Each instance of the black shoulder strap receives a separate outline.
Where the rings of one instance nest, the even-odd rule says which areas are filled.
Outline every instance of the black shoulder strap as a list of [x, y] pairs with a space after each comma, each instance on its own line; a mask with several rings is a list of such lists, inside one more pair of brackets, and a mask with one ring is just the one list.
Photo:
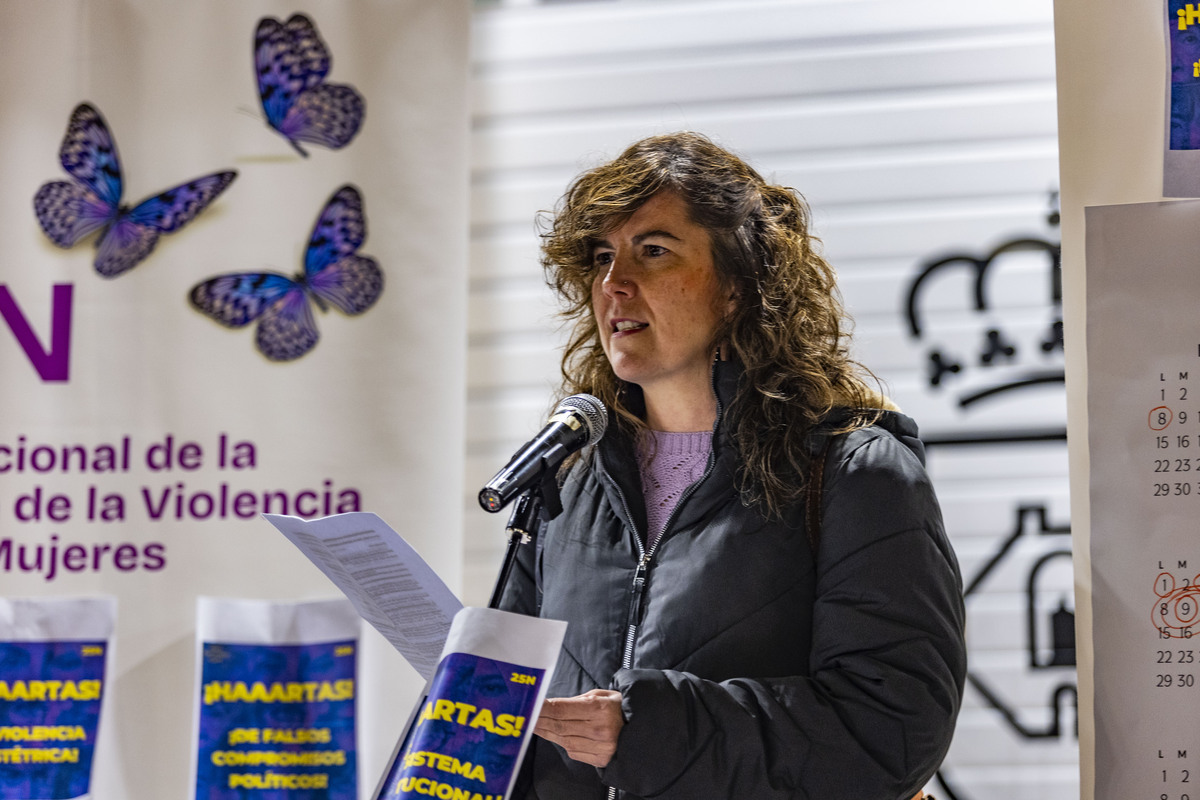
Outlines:
[[813, 458], [810, 468], [810, 472], [805, 491], [805, 523], [806, 531], [813, 557], [815, 563], [819, 547], [821, 531], [823, 479], [826, 459], [832, 439], [832, 435], [827, 435], [819, 451]]

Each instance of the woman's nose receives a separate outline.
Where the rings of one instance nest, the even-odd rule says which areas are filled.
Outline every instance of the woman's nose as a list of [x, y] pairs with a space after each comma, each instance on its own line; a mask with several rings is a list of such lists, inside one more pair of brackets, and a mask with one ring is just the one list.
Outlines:
[[610, 296], [624, 295], [631, 296], [636, 292], [636, 285], [632, 279], [632, 276], [625, 259], [615, 256], [610, 264], [603, 280], [603, 290]]

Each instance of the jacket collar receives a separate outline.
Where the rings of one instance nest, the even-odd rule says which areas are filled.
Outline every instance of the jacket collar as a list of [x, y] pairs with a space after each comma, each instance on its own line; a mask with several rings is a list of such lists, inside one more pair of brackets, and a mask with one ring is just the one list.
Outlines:
[[[686, 504], [675, 517], [675, 527], [683, 527], [706, 516], [714, 505], [723, 502], [740, 502], [736, 497], [736, 453], [729, 433], [728, 410], [744, 373], [741, 363], [734, 358], [723, 361], [713, 361], [712, 386], [718, 402], [712, 453], [703, 483], [688, 498]], [[611, 424], [596, 447], [600, 460], [593, 463], [614, 508], [626, 523], [645, 535], [647, 521], [634, 441], [621, 424]], [[886, 430], [907, 446], [924, 464], [924, 449], [914, 421], [896, 410], [882, 410], [875, 424]], [[811, 451], [816, 454], [829, 431], [846, 426], [854, 412], [851, 408], [837, 407], [830, 412], [809, 437]], [[638, 415], [644, 415], [644, 402], [640, 387], [631, 384], [626, 387], [625, 406]]]

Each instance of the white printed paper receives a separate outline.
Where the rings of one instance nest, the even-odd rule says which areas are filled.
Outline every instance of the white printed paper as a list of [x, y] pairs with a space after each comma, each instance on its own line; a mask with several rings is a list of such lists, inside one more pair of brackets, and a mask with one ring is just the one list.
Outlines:
[[1191, 785], [1200, 779], [1200, 732], [1194, 718], [1200, 699], [1200, 588], [1200, 342], [1200, 201], [1185, 201], [1086, 208], [1088, 397], [1096, 746], [1096, 800], [1125, 800], [1133, 797], [1178, 800], [1200, 795]]
[[427, 681], [432, 677], [454, 616], [462, 607], [461, 603], [432, 569], [401, 536], [374, 513], [354, 512], [311, 520], [272, 514], [263, 515], [304, 553], [349, 599], [362, 617], [380, 632]]

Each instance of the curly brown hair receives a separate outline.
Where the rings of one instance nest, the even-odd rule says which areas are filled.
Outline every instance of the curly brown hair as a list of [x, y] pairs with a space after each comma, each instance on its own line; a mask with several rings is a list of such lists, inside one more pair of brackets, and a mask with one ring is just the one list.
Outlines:
[[542, 264], [548, 283], [564, 304], [560, 315], [572, 325], [561, 363], [564, 392], [594, 394], [615, 413], [622, 426], [635, 430], [645, 424], [626, 402], [629, 387], [615, 375], [603, 351], [592, 307], [593, 247], [625, 221], [652, 196], [669, 190], [685, 200], [691, 221], [708, 229], [717, 276], [735, 297], [735, 308], [716, 333], [714, 347], [720, 342], [739, 359], [745, 370], [725, 417], [733, 421], [730, 433], [739, 458], [738, 488], [745, 505], [759, 505], [768, 516], [776, 515], [803, 492], [810, 454], [807, 434], [836, 407], [859, 409], [838, 430], [860, 427], [876, 420], [879, 395], [866, 383], [875, 376], [849, 357], [849, 319], [841, 302], [833, 269], [818, 251], [819, 241], [809, 233], [810, 212], [803, 198], [793, 189], [769, 184], [740, 158], [697, 133], [681, 132], [644, 138], [630, 146], [616, 159], [580, 174], [567, 189], [552, 216], [542, 214]]

